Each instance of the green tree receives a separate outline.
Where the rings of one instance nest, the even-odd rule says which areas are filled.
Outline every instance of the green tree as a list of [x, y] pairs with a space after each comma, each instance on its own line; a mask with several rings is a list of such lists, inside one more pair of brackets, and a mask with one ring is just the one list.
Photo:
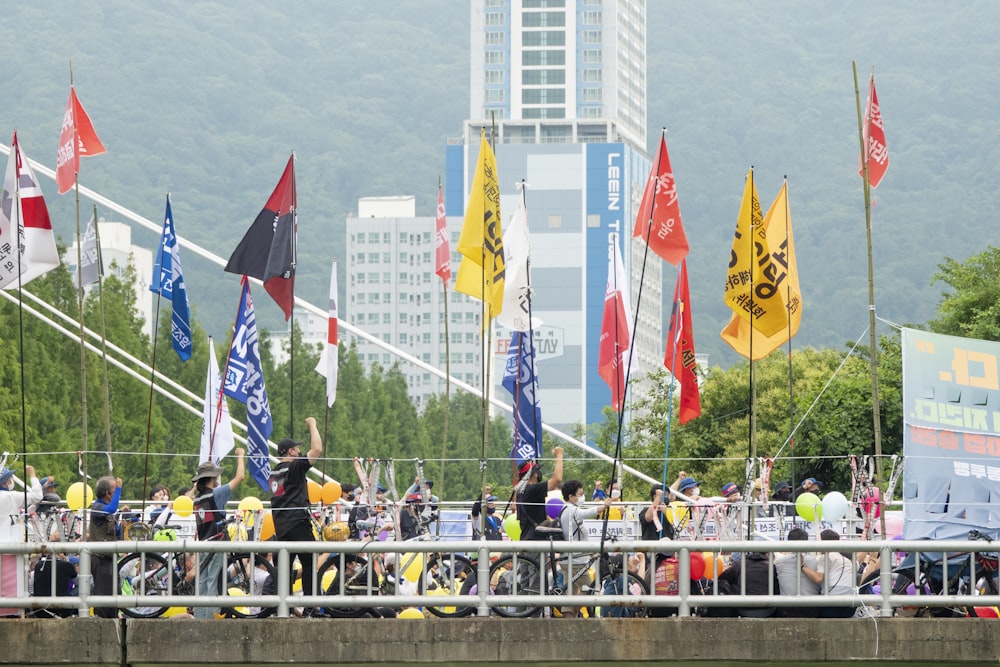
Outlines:
[[1000, 341], [1000, 249], [990, 245], [987, 249], [961, 263], [949, 257], [938, 266], [938, 272], [934, 274], [931, 284], [944, 283], [952, 289], [942, 292], [942, 300], [938, 306], [936, 318], [929, 323], [931, 330], [938, 333], [985, 340]]

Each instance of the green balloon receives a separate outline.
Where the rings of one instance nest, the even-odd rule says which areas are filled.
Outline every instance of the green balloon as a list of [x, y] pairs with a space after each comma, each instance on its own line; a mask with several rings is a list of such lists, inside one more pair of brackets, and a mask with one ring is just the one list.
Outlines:
[[806, 521], [812, 521], [822, 519], [822, 503], [819, 497], [812, 493], [807, 492], [800, 495], [795, 502], [796, 511], [799, 517]]
[[515, 514], [511, 514], [504, 519], [503, 524], [504, 531], [511, 540], [519, 540], [521, 536], [521, 527], [517, 517]]

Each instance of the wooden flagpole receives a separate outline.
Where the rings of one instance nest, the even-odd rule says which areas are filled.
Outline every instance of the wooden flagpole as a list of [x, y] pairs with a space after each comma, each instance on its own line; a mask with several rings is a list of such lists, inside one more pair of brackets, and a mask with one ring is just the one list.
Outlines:
[[[98, 230], [97, 210], [96, 203], [93, 207], [93, 213], [95, 237], [95, 246], [97, 254], [98, 276], [98, 297], [100, 316], [101, 346], [102, 353], [103, 373], [104, 413], [108, 470], [109, 475], [113, 475], [112, 444], [110, 413], [110, 396], [108, 376], [107, 351], [107, 343], [103, 297], [103, 259], [100, 242], [100, 234]], [[78, 275], [81, 271], [81, 265], [78, 260]], [[82, 277], [80, 284], [82, 293]]]

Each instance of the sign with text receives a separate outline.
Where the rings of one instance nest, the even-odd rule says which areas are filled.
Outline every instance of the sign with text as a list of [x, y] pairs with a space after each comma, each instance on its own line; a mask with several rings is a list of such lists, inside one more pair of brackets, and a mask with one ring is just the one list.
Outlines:
[[906, 461], [903, 489], [905, 539], [963, 539], [972, 528], [995, 533], [1000, 527], [1000, 368], [1000, 343], [902, 329], [903, 390], [903, 444]]

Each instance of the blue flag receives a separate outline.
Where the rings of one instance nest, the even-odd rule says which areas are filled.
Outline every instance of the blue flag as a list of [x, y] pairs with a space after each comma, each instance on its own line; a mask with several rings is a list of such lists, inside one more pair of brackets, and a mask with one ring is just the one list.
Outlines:
[[171, 333], [173, 346], [182, 361], [187, 361], [192, 355], [192, 342], [190, 322], [190, 314], [185, 283], [183, 277], [179, 249], [172, 216], [170, 200], [168, 194], [164, 224], [159, 246], [154, 263], [153, 274], [149, 289], [172, 302]]
[[513, 331], [502, 383], [513, 396], [515, 426], [511, 454], [519, 466], [526, 461], [540, 457], [542, 452], [542, 423], [541, 410], [538, 401], [538, 382], [536, 372], [536, 361], [533, 340], [533, 331]]
[[224, 394], [247, 405], [247, 457], [250, 474], [264, 490], [270, 492], [270, 467], [267, 444], [273, 427], [258, 350], [258, 335], [253, 304], [247, 279], [245, 275], [242, 280], [242, 292], [226, 372]]

